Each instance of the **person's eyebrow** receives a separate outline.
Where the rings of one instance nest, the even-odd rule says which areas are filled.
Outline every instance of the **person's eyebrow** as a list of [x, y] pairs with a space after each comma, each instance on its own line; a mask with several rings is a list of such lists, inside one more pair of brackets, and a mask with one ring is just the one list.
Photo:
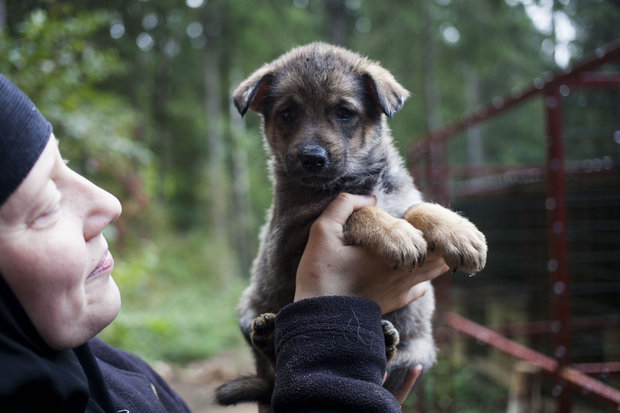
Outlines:
[[[43, 168], [38, 170], [38, 176], [40, 176], [27, 194], [30, 200], [27, 206], [26, 211], [30, 217], [39, 210], [44, 209], [49, 200], [47, 195], [48, 193], [45, 189], [49, 183], [50, 180], [57, 162], [55, 156], [54, 158], [48, 157], [45, 161]], [[54, 139], [56, 145], [58, 144], [58, 140]]]

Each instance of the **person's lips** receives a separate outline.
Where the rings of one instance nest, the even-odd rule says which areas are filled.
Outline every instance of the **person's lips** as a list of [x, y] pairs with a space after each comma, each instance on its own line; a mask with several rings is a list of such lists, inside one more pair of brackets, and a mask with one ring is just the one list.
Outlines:
[[103, 273], [111, 271], [114, 265], [114, 261], [112, 256], [108, 250], [106, 251], [101, 259], [93, 271], [88, 275], [87, 279], [91, 278]]

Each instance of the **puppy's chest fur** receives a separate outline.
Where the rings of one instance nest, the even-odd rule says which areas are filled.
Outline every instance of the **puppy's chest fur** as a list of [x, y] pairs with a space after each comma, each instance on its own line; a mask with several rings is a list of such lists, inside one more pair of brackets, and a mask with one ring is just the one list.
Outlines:
[[[422, 202], [422, 196], [415, 187], [412, 179], [402, 164], [401, 158], [391, 152], [390, 157], [383, 157], [374, 165], [369, 165], [366, 173], [345, 176], [325, 188], [313, 188], [301, 187], [290, 178], [274, 173], [274, 199], [267, 222], [261, 233], [261, 245], [253, 269], [253, 281], [262, 280], [254, 284], [260, 291], [253, 297], [260, 297], [260, 300], [252, 300], [251, 304], [253, 316], [266, 312], [275, 312], [293, 300], [297, 267], [309, 236], [310, 227], [331, 201], [341, 192], [356, 194], [369, 194], [376, 197], [377, 207], [400, 219], [409, 208]], [[395, 149], [387, 148], [396, 153]]]

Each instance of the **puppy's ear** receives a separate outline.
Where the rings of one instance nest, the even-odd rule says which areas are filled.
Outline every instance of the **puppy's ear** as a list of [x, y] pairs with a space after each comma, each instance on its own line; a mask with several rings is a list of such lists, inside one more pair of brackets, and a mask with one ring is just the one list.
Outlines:
[[272, 78], [271, 69], [267, 66], [263, 66], [255, 72], [238, 86], [233, 93], [232, 100], [239, 113], [243, 116], [250, 109], [255, 111], [261, 113], [263, 104], [271, 83]]
[[364, 77], [368, 90], [372, 98], [375, 102], [387, 116], [391, 118], [403, 105], [405, 101], [409, 96], [409, 92], [395, 80], [391, 73], [374, 62], [366, 70]]

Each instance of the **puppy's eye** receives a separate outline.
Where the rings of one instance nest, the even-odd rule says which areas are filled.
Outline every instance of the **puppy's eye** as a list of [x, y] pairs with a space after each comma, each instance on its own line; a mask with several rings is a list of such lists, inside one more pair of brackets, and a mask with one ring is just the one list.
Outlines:
[[283, 121], [288, 123], [289, 122], [293, 121], [295, 117], [295, 113], [293, 109], [292, 108], [289, 108], [285, 109], [280, 112], [280, 116]]
[[338, 120], [345, 121], [349, 120], [353, 117], [354, 113], [350, 110], [346, 108], [342, 107], [336, 111], [336, 116]]

